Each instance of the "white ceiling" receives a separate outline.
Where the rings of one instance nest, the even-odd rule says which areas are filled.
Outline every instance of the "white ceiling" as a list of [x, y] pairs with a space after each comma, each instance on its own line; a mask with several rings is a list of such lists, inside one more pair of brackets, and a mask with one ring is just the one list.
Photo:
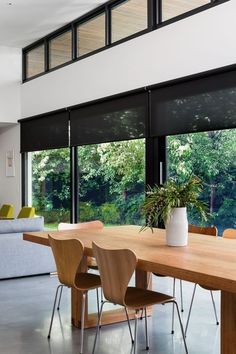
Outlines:
[[0, 0], [0, 45], [3, 46], [16, 47], [21, 48], [35, 41], [75, 19], [107, 1], [101, 0], [8, 0]]

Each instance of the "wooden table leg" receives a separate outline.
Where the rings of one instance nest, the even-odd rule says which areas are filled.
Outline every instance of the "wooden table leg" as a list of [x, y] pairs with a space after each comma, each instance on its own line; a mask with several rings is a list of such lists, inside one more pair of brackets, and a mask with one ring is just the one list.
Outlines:
[[221, 354], [236, 354], [236, 293], [230, 293], [222, 291], [221, 294]]
[[[76, 327], [81, 328], [81, 315], [82, 293], [72, 288], [71, 293], [71, 310], [72, 324]], [[107, 311], [104, 308], [102, 319], [102, 325], [126, 321], [126, 317], [124, 309], [120, 309], [111, 310]], [[147, 289], [147, 286], [150, 290], [152, 286], [151, 278], [151, 274], [140, 270], [136, 270], [135, 277], [136, 286]], [[85, 328], [95, 327], [97, 323], [97, 314], [88, 314], [88, 305], [86, 300], [85, 319]], [[86, 271], [87, 267], [87, 259], [85, 256], [81, 265], [81, 271]], [[134, 319], [134, 312], [129, 310], [129, 315], [130, 319]], [[152, 311], [151, 306], [148, 310], [148, 315], [151, 315]]]
[[[136, 287], [152, 290], [152, 273], [137, 269], [136, 268], [135, 277], [135, 281]], [[152, 315], [152, 306], [149, 306], [147, 309], [147, 315], [150, 316]]]
[[135, 277], [135, 283], [137, 287], [147, 289], [147, 288], [151, 290], [152, 288], [152, 273], [137, 269], [136, 268]]

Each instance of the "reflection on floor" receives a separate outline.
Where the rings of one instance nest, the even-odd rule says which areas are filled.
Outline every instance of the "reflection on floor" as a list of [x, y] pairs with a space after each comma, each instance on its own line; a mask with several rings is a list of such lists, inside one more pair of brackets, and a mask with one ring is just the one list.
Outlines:
[[[0, 281], [0, 354], [77, 354], [79, 349], [79, 331], [71, 327], [70, 320], [70, 291], [66, 289], [63, 296], [60, 317], [56, 314], [50, 342], [47, 339], [47, 334], [55, 290], [58, 282], [57, 277], [43, 276], [29, 278]], [[190, 354], [219, 354], [219, 327], [215, 323], [213, 309], [209, 292], [198, 287], [187, 336], [188, 349]], [[184, 349], [177, 320], [175, 323], [175, 334], [171, 336], [171, 305], [155, 306], [153, 317], [149, 319], [150, 353], [161, 354], [184, 354]], [[104, 326], [101, 331], [96, 354], [131, 354], [132, 352], [129, 334], [126, 323]], [[154, 277], [154, 289], [171, 294], [173, 284], [171, 278], [158, 278]], [[193, 284], [184, 282], [184, 301], [185, 311], [182, 318], [185, 324], [190, 300], [192, 294]], [[92, 352], [95, 329], [90, 329], [85, 332], [84, 354], [88, 354]], [[144, 321], [139, 321], [138, 353], [145, 353]], [[218, 312], [219, 310], [219, 292], [215, 292], [215, 296]], [[94, 295], [89, 296], [92, 305]]]

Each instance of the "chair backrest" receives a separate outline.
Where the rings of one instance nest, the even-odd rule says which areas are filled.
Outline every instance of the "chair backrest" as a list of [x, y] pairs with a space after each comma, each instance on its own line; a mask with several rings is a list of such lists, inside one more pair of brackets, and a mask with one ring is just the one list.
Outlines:
[[215, 226], [209, 227], [202, 227], [194, 225], [189, 224], [188, 229], [189, 232], [192, 233], [204, 234], [207, 235], [216, 236], [218, 235], [218, 231], [216, 227]]
[[83, 245], [80, 240], [76, 239], [58, 239], [53, 237], [49, 234], [48, 236], [50, 245], [51, 246], [55, 261], [59, 279], [61, 283], [72, 288], [75, 284], [74, 283], [78, 268], [81, 262], [83, 255], [84, 249]]
[[116, 304], [125, 305], [125, 296], [129, 282], [136, 267], [137, 262], [137, 258], [134, 252], [128, 249], [105, 249], [101, 247], [97, 244], [93, 242], [93, 252], [97, 262], [100, 275], [101, 279], [102, 286], [105, 298], [109, 301]]
[[17, 217], [18, 218], [31, 218], [35, 216], [35, 208], [33, 207], [24, 206], [20, 211]]
[[94, 221], [86, 222], [72, 224], [70, 223], [59, 223], [58, 228], [58, 230], [65, 230], [82, 229], [100, 229], [104, 227], [104, 225], [101, 221], [97, 220]]
[[13, 205], [9, 204], [3, 204], [0, 210], [0, 217], [5, 218], [13, 218], [14, 213], [14, 209]]
[[232, 239], [236, 239], [236, 229], [225, 229], [223, 232], [222, 237]]

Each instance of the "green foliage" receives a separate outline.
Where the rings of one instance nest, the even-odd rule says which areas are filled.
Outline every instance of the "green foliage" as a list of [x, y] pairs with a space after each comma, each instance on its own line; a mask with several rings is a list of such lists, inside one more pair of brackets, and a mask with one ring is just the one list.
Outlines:
[[[193, 174], [199, 176], [203, 182], [203, 188], [200, 199], [208, 205], [211, 216], [208, 220], [208, 224], [217, 226], [220, 234], [225, 227], [233, 227], [236, 213], [232, 201], [236, 199], [236, 129], [228, 130], [205, 132], [194, 134], [187, 134], [168, 137], [168, 172], [169, 176], [178, 178], [181, 182]], [[189, 210], [188, 217], [191, 222], [200, 223], [199, 219], [196, 215], [193, 210]]]
[[101, 213], [101, 220], [106, 224], [118, 224], [120, 221], [120, 215], [119, 211], [117, 207], [114, 203], [105, 203], [100, 207]]
[[192, 177], [183, 183], [177, 182], [179, 181], [170, 178], [167, 182], [160, 186], [149, 187], [147, 193], [146, 199], [143, 204], [142, 209], [143, 214], [147, 217], [147, 225], [142, 228], [143, 229], [148, 227], [153, 228], [153, 226], [157, 224], [158, 220], [162, 220], [165, 224], [167, 222], [170, 216], [171, 210], [178, 207], [188, 207], [195, 208], [200, 213], [202, 217], [206, 220], [206, 214], [204, 204], [199, 201], [199, 197], [202, 190], [202, 183], [200, 179], [196, 177]]
[[44, 217], [45, 224], [57, 224], [61, 222], [69, 222], [70, 220], [70, 214], [69, 210], [61, 209], [56, 209], [48, 211], [42, 210], [37, 210], [37, 214]]
[[[80, 201], [79, 206], [80, 220], [82, 221], [105, 218], [108, 224], [118, 223], [127, 224], [142, 224], [144, 220], [139, 208], [144, 198], [145, 162], [145, 148], [143, 139], [78, 147], [78, 154]], [[181, 185], [193, 175], [199, 176], [203, 183], [200, 200], [209, 206], [210, 216], [208, 223], [216, 225], [221, 232], [224, 227], [235, 227], [236, 171], [236, 129], [182, 135], [168, 137], [168, 176], [176, 178]], [[38, 213], [44, 214], [52, 223], [68, 214], [69, 222], [70, 196], [70, 156], [69, 149], [58, 149], [32, 153], [32, 187], [33, 203]], [[200, 216], [194, 208], [188, 208], [188, 220], [193, 223], [202, 223]], [[107, 212], [108, 206], [111, 206], [112, 212]]]
[[79, 210], [80, 214], [79, 213], [79, 218], [81, 222], [85, 221], [96, 220], [94, 219], [99, 219], [99, 217], [97, 217], [97, 210], [95, 206], [90, 202], [80, 202], [79, 206]]

